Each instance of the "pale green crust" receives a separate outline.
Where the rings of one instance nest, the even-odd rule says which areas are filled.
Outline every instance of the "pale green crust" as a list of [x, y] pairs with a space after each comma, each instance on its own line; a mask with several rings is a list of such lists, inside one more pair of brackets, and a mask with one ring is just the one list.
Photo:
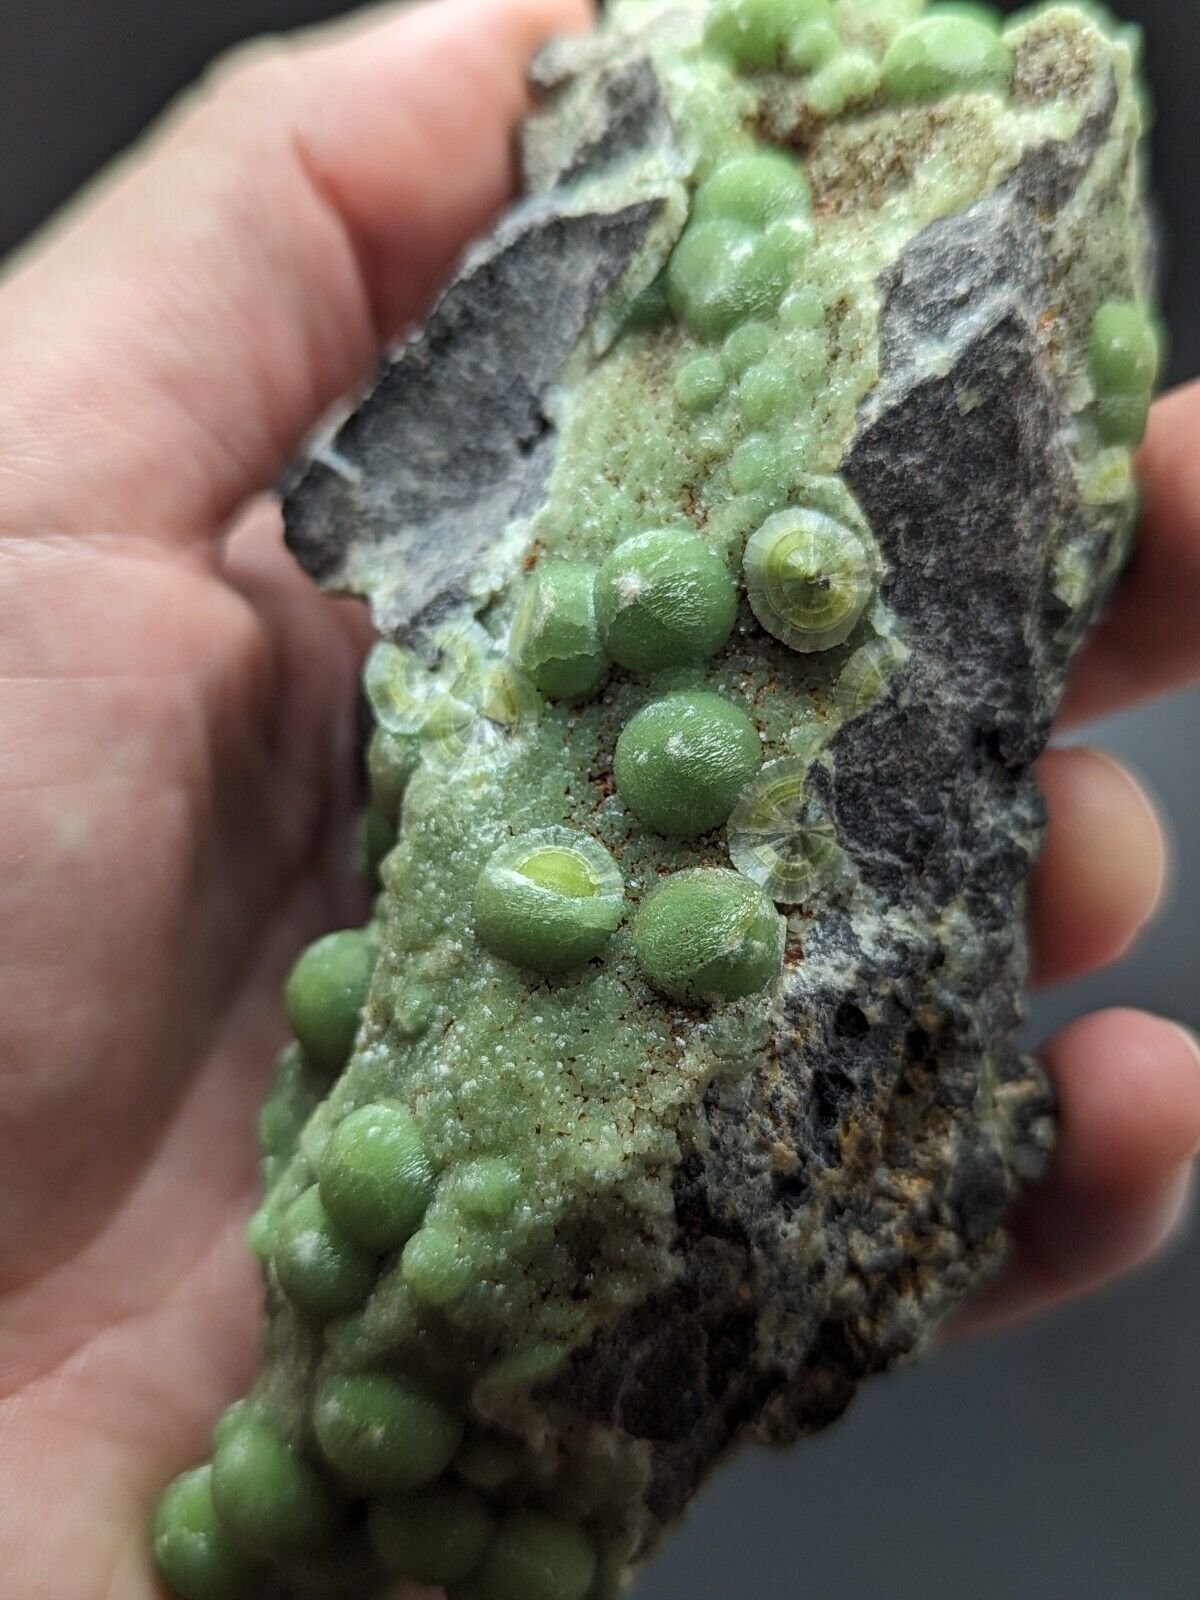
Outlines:
[[[343, 1495], [356, 1538], [369, 1503], [379, 1552], [394, 1572], [451, 1582], [451, 1600], [594, 1600], [616, 1592], [637, 1549], [646, 1448], [538, 1398], [592, 1338], [671, 1283], [676, 1272], [673, 1184], [703, 1097], [761, 1064], [780, 1028], [788, 972], [817, 916], [868, 899], [819, 799], [831, 740], [872, 708], [907, 656], [903, 631], [879, 594], [885, 564], [839, 470], [880, 378], [880, 281], [916, 235], [995, 191], [1033, 149], [1075, 138], [1104, 85], [1118, 96], [1109, 139], [1058, 224], [1059, 295], [1043, 330], [1048, 364], [1072, 397], [1071, 460], [1087, 505], [1129, 523], [1135, 506], [1130, 466], [1155, 378], [1156, 351], [1141, 273], [1133, 154], [1141, 119], [1130, 41], [1071, 5], [1026, 15], [1002, 29], [986, 7], [897, 0], [723, 0], [712, 8], [618, 0], [607, 27], [643, 41], [663, 86], [679, 147], [677, 233], [636, 283], [621, 286], [553, 398], [556, 458], [544, 500], [503, 549], [485, 597], [439, 622], [418, 652], [379, 644], [365, 675], [372, 711], [370, 860], [381, 887], [368, 933], [334, 974], [329, 1009], [319, 1007], [321, 963], [299, 968], [292, 1005], [302, 1042], [286, 1051], [262, 1123], [265, 1198], [250, 1233], [267, 1275], [272, 1318], [253, 1416]], [[614, 775], [614, 754], [641, 714], [676, 693], [718, 697], [742, 719], [741, 790], [686, 827]], [[163, 1574], [182, 1600], [232, 1600], [241, 1579], [204, 1478], [173, 1492], [157, 1537]], [[787, 626], [761, 601], [764, 541], [797, 513], [821, 533], [835, 618], [803, 605]], [[513, 842], [539, 837], [585, 840], [614, 866], [610, 914], [591, 925], [555, 879], [524, 887], [511, 876]], [[710, 951], [685, 971], [661, 913], [692, 883], [733, 885], [750, 949]], [[672, 568], [696, 577], [685, 603], [656, 612], [639, 589], [642, 541], [677, 541]], [[1085, 625], [1086, 555], [1063, 536], [1050, 578], [1069, 630]], [[394, 1184], [358, 1138], [374, 1116], [398, 1155]], [[185, 1564], [209, 1550], [230, 1584], [209, 1594]], [[427, 1548], [405, 1557], [403, 1526], [425, 1506]], [[454, 1562], [456, 1517], [471, 1569]], [[538, 893], [559, 898], [539, 923]]]

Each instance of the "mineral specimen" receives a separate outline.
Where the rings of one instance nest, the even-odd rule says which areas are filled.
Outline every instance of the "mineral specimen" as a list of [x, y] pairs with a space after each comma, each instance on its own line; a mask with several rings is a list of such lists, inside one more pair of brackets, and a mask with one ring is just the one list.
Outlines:
[[1002, 1255], [1007, 1202], [1043, 1165], [1053, 1130], [1048, 1085], [1017, 1049], [1026, 883], [1042, 823], [1031, 765], [1046, 740], [1068, 661], [1120, 570], [1134, 515], [1132, 465], [1157, 367], [1141, 218], [1136, 37], [1089, 6], [1054, 6], [1004, 21], [986, 6], [882, 0], [620, 0], [596, 36], [550, 47], [535, 70], [543, 106], [525, 130], [526, 196], [485, 240], [337, 437], [317, 451], [287, 505], [291, 548], [329, 588], [367, 596], [381, 634], [364, 676], [371, 709], [369, 850], [381, 884], [370, 926], [321, 939], [296, 965], [286, 995], [294, 1035], [262, 1117], [264, 1200], [250, 1232], [267, 1280], [268, 1319], [261, 1381], [216, 1427], [213, 1459], [168, 1489], [155, 1528], [157, 1563], [179, 1600], [385, 1591], [400, 1578], [448, 1586], [451, 1600], [601, 1600], [616, 1593], [722, 1456], [745, 1440], [784, 1443], [837, 1417], [862, 1378], [909, 1356]]

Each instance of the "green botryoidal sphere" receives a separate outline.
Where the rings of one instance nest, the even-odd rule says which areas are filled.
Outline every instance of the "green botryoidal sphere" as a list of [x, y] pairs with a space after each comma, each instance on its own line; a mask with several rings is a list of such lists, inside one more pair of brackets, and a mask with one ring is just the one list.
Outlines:
[[883, 57], [882, 70], [884, 89], [895, 99], [914, 102], [938, 99], [956, 92], [1004, 91], [1008, 88], [1013, 66], [1012, 51], [991, 25], [966, 15], [943, 14], [926, 16], [899, 33]]
[[464, 1244], [456, 1230], [444, 1225], [425, 1225], [412, 1236], [404, 1248], [401, 1260], [403, 1279], [416, 1297], [426, 1304], [444, 1308], [459, 1300], [475, 1279], [476, 1273], [472, 1252]]
[[736, 157], [722, 164], [699, 188], [694, 197], [690, 216], [693, 221], [715, 218], [723, 218], [763, 228], [774, 221], [808, 214], [811, 204], [810, 186], [800, 163], [783, 152], [765, 151], [759, 153]]
[[608, 674], [610, 663], [602, 644], [594, 606], [595, 570], [584, 564], [564, 561], [545, 565], [529, 578], [513, 624], [510, 646], [511, 658], [545, 696], [569, 702], [581, 700], [598, 691]]
[[404, 794], [408, 784], [419, 763], [421, 751], [418, 739], [411, 735], [399, 735], [377, 726], [372, 734], [367, 747], [367, 768], [373, 808], [388, 826], [394, 828], [398, 821]]
[[649, 895], [634, 919], [632, 932], [637, 957], [649, 982], [669, 997], [686, 1004], [713, 1003], [738, 999], [759, 992], [771, 984], [781, 972], [787, 925], [763, 891], [740, 874], [724, 869], [698, 868], [669, 876]]
[[348, 1114], [335, 1128], [322, 1153], [319, 1165], [319, 1197], [329, 1218], [348, 1237], [363, 1248], [381, 1253], [403, 1244], [418, 1225], [433, 1194], [434, 1176], [423, 1140], [409, 1111], [397, 1102], [384, 1101], [363, 1106]]
[[378, 1502], [370, 1508], [369, 1525], [372, 1541], [385, 1565], [397, 1576], [421, 1584], [444, 1586], [466, 1578], [482, 1561], [495, 1525], [479, 1495], [465, 1487], [445, 1487], [422, 1491], [398, 1501]]
[[155, 1565], [169, 1592], [179, 1600], [259, 1600], [264, 1586], [264, 1570], [255, 1558], [237, 1546], [219, 1524], [212, 1497], [212, 1467], [206, 1464], [183, 1474], [170, 1485], [160, 1500], [153, 1527], [153, 1550]]
[[586, 1600], [596, 1577], [597, 1559], [595, 1548], [585, 1533], [576, 1526], [541, 1513], [525, 1512], [509, 1516], [495, 1533], [478, 1571], [461, 1583], [451, 1585], [447, 1600]]
[[702, 339], [720, 338], [744, 321], [769, 315], [777, 307], [790, 281], [794, 240], [786, 229], [771, 228], [763, 231], [731, 218], [713, 217], [690, 222], [671, 256], [667, 272], [667, 296], [671, 312]]
[[701, 538], [686, 529], [662, 529], [639, 534], [623, 542], [601, 565], [596, 586], [597, 612], [610, 655], [623, 666], [646, 674], [672, 667], [702, 664], [725, 645], [736, 617], [736, 593], [725, 564]]
[[878, 575], [877, 555], [869, 536], [814, 507], [796, 507], [772, 515], [749, 539], [743, 560], [748, 600], [757, 618], [770, 633], [798, 652], [807, 653], [825, 650], [843, 642], [853, 631], [875, 589]]
[[360, 929], [349, 929], [329, 934], [309, 945], [292, 968], [285, 986], [285, 1007], [289, 1023], [307, 1058], [330, 1072], [339, 1071], [349, 1057], [368, 992], [374, 959], [368, 936]]
[[748, 71], [767, 69], [784, 61], [803, 70], [820, 64], [836, 51], [840, 42], [829, 0], [716, 0], [710, 11], [705, 33], [705, 44], [711, 51], [727, 57]]
[[624, 887], [620, 871], [610, 854], [590, 836], [569, 828], [551, 828], [529, 832], [500, 846], [481, 870], [475, 888], [476, 930], [481, 941], [495, 955], [518, 966], [545, 973], [568, 971], [599, 955], [622, 919]]
[[450, 1462], [462, 1438], [462, 1419], [417, 1381], [387, 1373], [332, 1375], [319, 1384], [313, 1408], [313, 1428], [322, 1453], [341, 1478], [359, 1490], [378, 1495], [399, 1496], [432, 1482]]
[[338, 1520], [337, 1505], [319, 1470], [289, 1447], [270, 1426], [251, 1419], [229, 1430], [217, 1448], [212, 1466], [212, 1500], [221, 1524], [240, 1546], [262, 1556], [278, 1559], [293, 1556], [327, 1539]]
[[1159, 365], [1158, 345], [1153, 327], [1144, 310], [1133, 301], [1108, 301], [1099, 308], [1092, 322], [1089, 350], [1092, 375], [1097, 395], [1097, 420], [1104, 443], [1135, 448], [1143, 438]]
[[738, 706], [710, 692], [680, 692], [647, 705], [632, 718], [617, 740], [614, 769], [618, 792], [625, 805], [645, 825], [662, 834], [693, 838], [725, 823], [742, 789], [762, 763], [761, 741], [752, 721]]
[[293, 1201], [281, 1220], [275, 1244], [274, 1259], [276, 1274], [283, 1291], [299, 1309], [322, 1322], [353, 1311], [367, 1299], [377, 1278], [378, 1264], [375, 1255], [357, 1244], [332, 1222], [321, 1199], [318, 1187], [314, 1185]]

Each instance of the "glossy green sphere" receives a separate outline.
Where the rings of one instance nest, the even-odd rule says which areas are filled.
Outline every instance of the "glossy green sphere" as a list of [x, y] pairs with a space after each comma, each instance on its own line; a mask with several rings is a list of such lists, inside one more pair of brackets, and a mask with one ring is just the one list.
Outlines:
[[512, 1514], [499, 1526], [478, 1571], [463, 1584], [450, 1586], [449, 1600], [586, 1600], [595, 1579], [597, 1564], [596, 1549], [585, 1533], [574, 1525], [535, 1511]]
[[1097, 420], [1104, 443], [1135, 448], [1143, 437], [1158, 370], [1159, 359], [1158, 344], [1151, 321], [1140, 306], [1131, 301], [1109, 301], [1100, 307], [1093, 320], [1089, 346], [1091, 370], [1097, 394]]
[[602, 564], [597, 583], [597, 610], [611, 655], [625, 667], [646, 674], [677, 666], [700, 664], [720, 650], [729, 637], [736, 615], [736, 592], [724, 562], [700, 537], [684, 529], [646, 531], [623, 542]]
[[710, 218], [728, 219], [762, 228], [778, 219], [807, 215], [811, 205], [811, 191], [802, 166], [798, 161], [779, 151], [764, 151], [760, 153], [733, 158], [722, 165], [698, 188], [693, 201], [691, 217], [696, 222]]
[[894, 98], [903, 101], [934, 100], [956, 92], [1002, 91], [1008, 87], [1013, 65], [1012, 52], [993, 27], [968, 16], [945, 14], [924, 17], [899, 34], [884, 55], [882, 69], [884, 87]]
[[529, 578], [513, 624], [510, 646], [511, 658], [545, 696], [569, 702], [579, 701], [595, 693], [608, 675], [609, 661], [601, 642], [594, 604], [595, 570], [585, 564], [565, 561], [545, 564]]
[[361, 1247], [332, 1222], [321, 1199], [319, 1188], [314, 1185], [297, 1198], [283, 1215], [276, 1238], [274, 1260], [276, 1275], [284, 1292], [295, 1305], [321, 1322], [347, 1313], [366, 1301], [378, 1276], [378, 1261], [372, 1252]]
[[721, 361], [710, 355], [700, 355], [680, 366], [674, 381], [674, 394], [681, 407], [687, 412], [699, 412], [711, 409], [721, 397], [727, 385], [727, 378]]
[[476, 930], [481, 941], [496, 957], [543, 974], [570, 970], [599, 955], [620, 922], [623, 911], [623, 880], [613, 858], [599, 843], [576, 829], [553, 828], [531, 831], [498, 847], [481, 871], [475, 889]]
[[239, 1545], [264, 1557], [283, 1558], [323, 1542], [335, 1526], [338, 1514], [334, 1498], [321, 1474], [262, 1422], [251, 1420], [229, 1430], [217, 1448], [212, 1467], [212, 1497], [220, 1522]]
[[259, 1600], [264, 1584], [264, 1571], [255, 1558], [237, 1546], [219, 1524], [212, 1496], [212, 1468], [206, 1465], [184, 1473], [167, 1488], [158, 1505], [152, 1535], [154, 1562], [169, 1592], [179, 1600]]
[[713, 217], [690, 222], [672, 254], [667, 273], [667, 296], [672, 313], [701, 338], [720, 338], [744, 320], [769, 315], [777, 306], [790, 280], [790, 252], [785, 238], [729, 218]]
[[423, 1140], [409, 1111], [396, 1102], [378, 1102], [353, 1110], [334, 1129], [318, 1163], [320, 1199], [329, 1218], [346, 1236], [365, 1249], [381, 1252], [399, 1247], [417, 1227], [433, 1193], [434, 1177]]
[[632, 927], [636, 955], [649, 982], [666, 995], [685, 1004], [715, 1003], [745, 997], [767, 988], [781, 972], [787, 925], [763, 891], [738, 873], [722, 869], [699, 868], [681, 872], [663, 880], [640, 907]]
[[327, 1461], [350, 1485], [374, 1494], [400, 1496], [433, 1480], [451, 1462], [462, 1436], [462, 1419], [415, 1380], [381, 1374], [352, 1374], [327, 1377], [318, 1387], [313, 1410], [313, 1424], [317, 1440]]
[[331, 1072], [339, 1070], [349, 1057], [367, 996], [374, 960], [370, 944], [363, 930], [351, 929], [325, 935], [306, 948], [293, 967], [285, 987], [285, 1009], [292, 1030], [308, 1058]]
[[695, 837], [721, 825], [728, 817], [742, 789], [762, 763], [761, 739], [749, 717], [734, 703], [708, 692], [675, 693], [646, 706], [626, 725], [616, 744], [614, 771], [618, 793], [631, 812], [647, 826], [664, 835]]
[[369, 1511], [370, 1536], [385, 1565], [398, 1576], [422, 1584], [443, 1586], [463, 1579], [480, 1565], [493, 1530], [493, 1521], [479, 1495], [467, 1488], [451, 1487], [427, 1490], [394, 1502], [376, 1502]]
[[403, 1279], [416, 1297], [427, 1305], [447, 1307], [459, 1300], [474, 1280], [476, 1272], [471, 1252], [465, 1248], [457, 1233], [451, 1227], [426, 1225], [418, 1230], [405, 1245], [401, 1259]]

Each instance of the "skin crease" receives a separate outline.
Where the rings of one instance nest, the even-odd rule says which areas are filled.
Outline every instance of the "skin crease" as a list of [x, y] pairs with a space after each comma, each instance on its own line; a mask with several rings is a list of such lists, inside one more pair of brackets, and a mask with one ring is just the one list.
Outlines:
[[[255, 1191], [254, 1119], [284, 1027], [279, 984], [302, 942], [363, 913], [347, 865], [353, 809], [355, 679], [367, 630], [356, 609], [321, 598], [280, 551], [278, 510], [259, 495], [329, 403], [363, 379], [377, 346], [418, 314], [458, 249], [502, 204], [512, 185], [511, 130], [525, 106], [523, 66], [546, 33], [586, 25], [580, 0], [447, 0], [250, 51], [220, 68], [149, 140], [9, 267], [0, 288], [0, 1068], [0, 1572], [20, 1600], [152, 1600], [145, 1519], [164, 1482], [204, 1453], [211, 1421], [252, 1376], [260, 1289], [240, 1235]], [[1046, 1051], [1062, 1097], [1063, 1139], [1051, 1176], [1015, 1219], [1018, 1248], [1008, 1272], [960, 1321], [976, 1327], [1036, 1309], [1128, 1269], [1158, 1244], [1178, 1214], [1200, 1131], [1200, 1051], [1180, 1028], [1144, 1014], [1113, 1010], [1074, 1023]], [[1124, 589], [1072, 678], [1066, 723], [1129, 705], [1200, 674], [1200, 388], [1161, 402], [1143, 456], [1146, 528]], [[1051, 753], [1041, 767], [1052, 820], [1033, 891], [1037, 977], [1053, 982], [1115, 960], [1154, 911], [1164, 879], [1164, 846], [1151, 804], [1108, 758], [1077, 750]]]

